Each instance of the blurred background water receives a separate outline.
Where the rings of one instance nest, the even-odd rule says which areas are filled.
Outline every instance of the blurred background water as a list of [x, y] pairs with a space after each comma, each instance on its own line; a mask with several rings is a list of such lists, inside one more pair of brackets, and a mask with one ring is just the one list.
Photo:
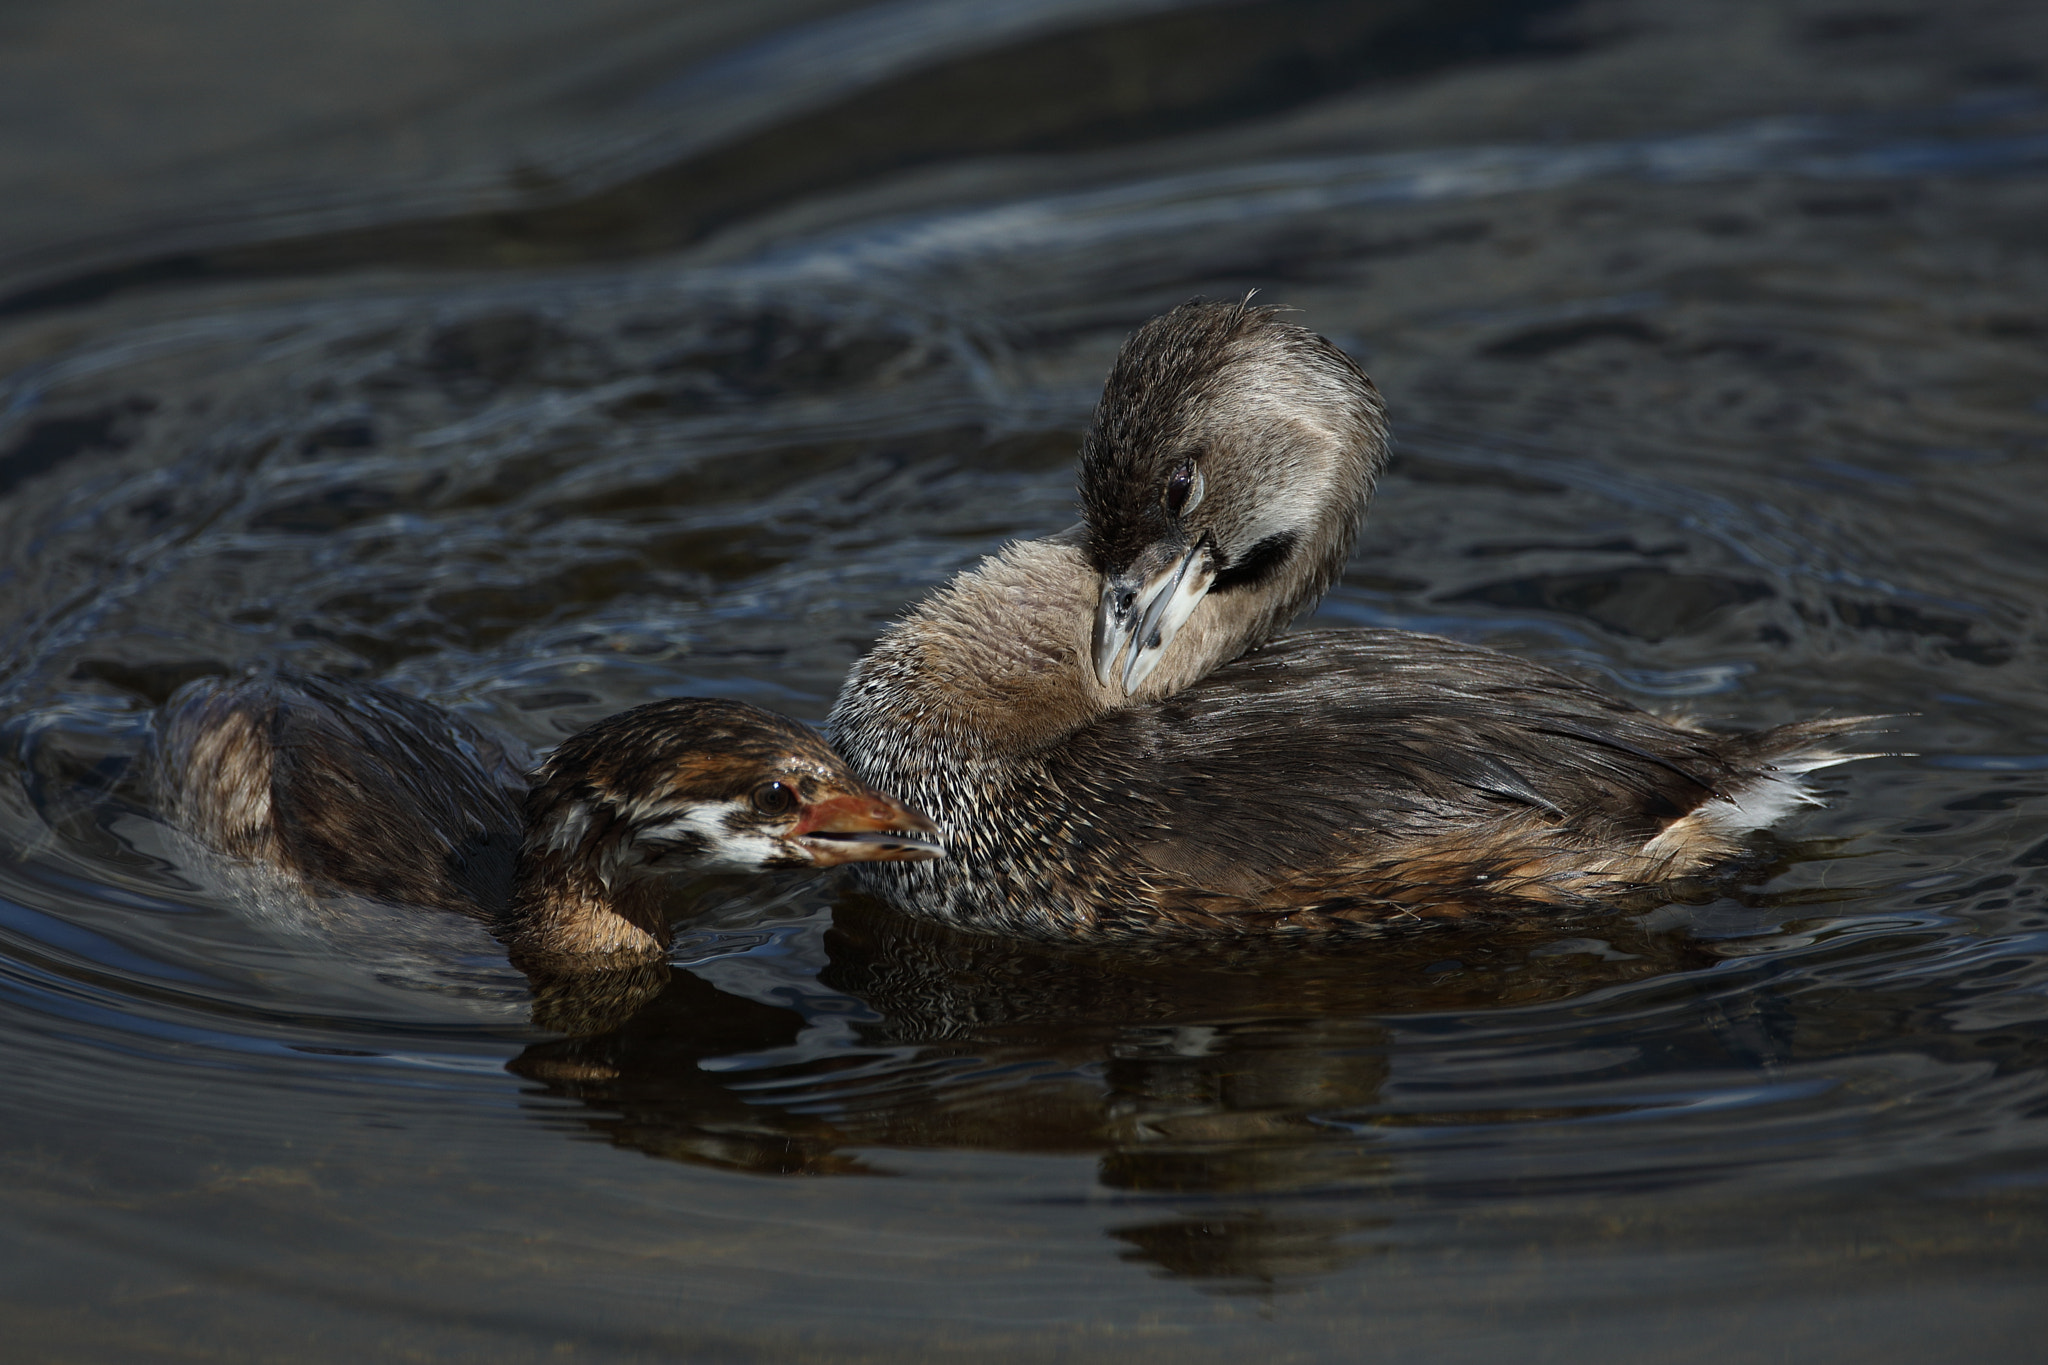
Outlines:
[[[242, 0], [24, 0], [0, 9], [0, 1221], [0, 1300], [19, 1359], [1928, 1360], [2037, 1358], [2048, 1224], [2048, 701], [2043, 688], [2048, 429], [2048, 9], [2019, 0], [956, 0], [258, 5]], [[185, 679], [264, 661], [391, 683], [544, 747], [599, 715], [662, 695], [726, 694], [819, 720], [847, 666], [902, 606], [1000, 542], [1068, 524], [1075, 439], [1121, 337], [1165, 306], [1255, 289], [1354, 352], [1388, 395], [1400, 449], [1353, 564], [1318, 619], [1432, 630], [1547, 659], [1650, 705], [1747, 727], [1826, 710], [1902, 712], [1887, 756], [1828, 773], [1827, 797], [1729, 878], [1596, 919], [1414, 937], [1289, 963], [1129, 963], [946, 938], [820, 882], [689, 887], [668, 989], [611, 1033], [568, 1039], [529, 1023], [522, 981], [495, 957], [453, 962], [425, 985], [228, 898], [158, 822], [140, 773], [154, 707]]]

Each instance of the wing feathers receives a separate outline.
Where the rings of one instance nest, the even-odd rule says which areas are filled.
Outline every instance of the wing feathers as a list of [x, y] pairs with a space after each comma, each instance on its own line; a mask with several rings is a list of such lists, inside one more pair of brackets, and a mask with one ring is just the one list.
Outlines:
[[1251, 904], [1348, 889], [1358, 901], [1422, 906], [1449, 884], [1538, 899], [1570, 899], [1623, 881], [1672, 876], [1732, 849], [1732, 835], [1777, 817], [1801, 800], [1794, 774], [1850, 757], [1825, 747], [1829, 739], [1873, 728], [1873, 717], [1823, 718], [1748, 734], [1717, 735], [1669, 723], [1541, 665], [1446, 640], [1397, 632], [1343, 631], [1292, 636], [1226, 666], [1166, 703], [1107, 715], [1044, 756], [1049, 770], [1082, 781], [1105, 829], [1129, 828], [1131, 803], [1157, 801], [1159, 836], [1135, 848], [1146, 878]]

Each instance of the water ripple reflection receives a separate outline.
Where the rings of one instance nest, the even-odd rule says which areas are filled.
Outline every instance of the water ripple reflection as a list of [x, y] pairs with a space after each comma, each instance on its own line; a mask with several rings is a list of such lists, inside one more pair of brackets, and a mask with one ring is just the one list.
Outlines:
[[[952, 6], [919, 2], [625, 19], [577, 60], [625, 75], [552, 111], [524, 171], [268, 191], [127, 248], [120, 232], [12, 248], [0, 338], [0, 998], [11, 1323], [48, 1358], [388, 1354], [396, 1341], [438, 1358], [1273, 1357], [1704, 1359], [1789, 1351], [1892, 1359], [2033, 1357], [2048, 1175], [2048, 589], [2039, 536], [2048, 434], [2048, 124], [2028, 7], [1891, 5], [1882, 16], [1775, 6], [1178, 4]], [[689, 885], [671, 960], [611, 990], [532, 989], [482, 933], [390, 913], [296, 914], [253, 896], [163, 825], [148, 784], [154, 709], [189, 678], [265, 662], [387, 683], [545, 748], [597, 717], [659, 696], [729, 695], [816, 719], [884, 621], [996, 544], [1070, 523], [1074, 444], [1119, 339], [1162, 306], [1258, 289], [1361, 356], [1390, 400], [1399, 446], [1360, 547], [1317, 621], [1430, 630], [1540, 658], [1660, 708], [1745, 727], [1826, 711], [1898, 717], [1805, 811], [1723, 873], [1596, 914], [1481, 930], [1418, 929], [1350, 950], [1079, 954], [915, 927], [827, 882]], [[1034, 123], [999, 67], [1182, 76], [1094, 82]], [[697, 21], [729, 23], [710, 48], [614, 49]]]

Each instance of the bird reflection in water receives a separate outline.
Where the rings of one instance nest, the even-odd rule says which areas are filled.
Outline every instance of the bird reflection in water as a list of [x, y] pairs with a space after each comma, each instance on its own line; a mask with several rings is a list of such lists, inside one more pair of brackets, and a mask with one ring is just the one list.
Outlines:
[[1383, 1184], [1401, 1161], [1382, 1141], [1385, 1128], [1429, 1123], [1508, 1124], [1562, 1116], [1526, 1108], [1440, 1116], [1401, 1112], [1382, 1096], [1395, 1046], [1388, 1021], [1553, 1003], [1615, 985], [1700, 969], [1722, 960], [1680, 928], [1648, 928], [1638, 906], [1560, 922], [1393, 933], [1367, 951], [1328, 952], [1256, 942], [1107, 953], [975, 936], [920, 922], [848, 892], [835, 907], [820, 984], [844, 996], [830, 1044], [798, 1046], [820, 1015], [740, 996], [674, 966], [650, 1004], [606, 1031], [532, 1045], [508, 1069], [588, 1108], [582, 1129], [651, 1155], [763, 1175], [888, 1174], [890, 1149], [961, 1149], [1094, 1157], [1100, 1184], [1146, 1208], [1164, 1196], [1177, 1212], [1110, 1228], [1132, 1258], [1175, 1276], [1262, 1283], [1329, 1270], [1362, 1253], [1356, 1239], [1372, 1225], [1348, 1205], [1315, 1215], [1311, 1197]]

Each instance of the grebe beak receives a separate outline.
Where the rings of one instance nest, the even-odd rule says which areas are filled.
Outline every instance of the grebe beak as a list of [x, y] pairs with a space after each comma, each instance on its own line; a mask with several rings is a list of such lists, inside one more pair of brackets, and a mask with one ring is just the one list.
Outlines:
[[1093, 640], [1093, 659], [1098, 682], [1108, 688], [1120, 654], [1124, 660], [1116, 685], [1127, 695], [1140, 685], [1157, 666], [1168, 646], [1208, 591], [1216, 575], [1215, 555], [1207, 536], [1185, 550], [1164, 541], [1147, 548], [1124, 572], [1106, 577], [1096, 615]]
[[870, 792], [832, 797], [805, 807], [786, 838], [805, 852], [817, 867], [830, 867], [856, 861], [921, 861], [945, 857], [934, 826], [924, 816], [879, 793]]

